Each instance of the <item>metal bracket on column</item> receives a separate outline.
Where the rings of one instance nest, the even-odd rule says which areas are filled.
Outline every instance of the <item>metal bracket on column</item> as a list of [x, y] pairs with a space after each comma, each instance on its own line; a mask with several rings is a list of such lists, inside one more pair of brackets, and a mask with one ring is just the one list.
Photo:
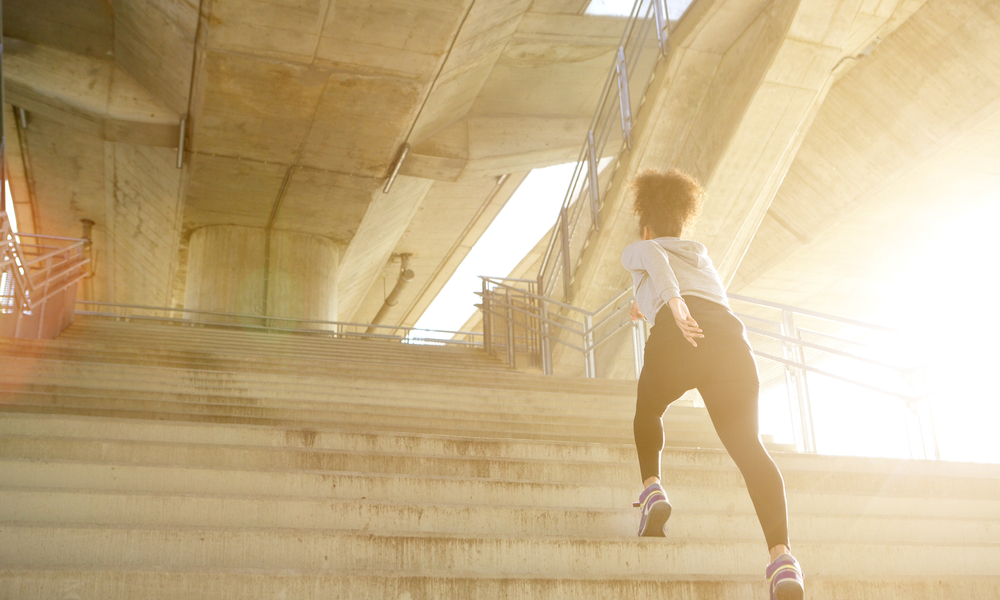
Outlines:
[[587, 166], [588, 168], [588, 178], [590, 190], [592, 220], [594, 229], [599, 231], [600, 227], [599, 220], [600, 198], [600, 194], [598, 178], [598, 164], [593, 129], [588, 132]]
[[623, 139], [626, 148], [631, 149], [632, 145], [632, 125], [631, 108], [626, 60], [624, 48], [621, 45], [618, 50], [617, 72]]
[[668, 42], [669, 38], [669, 16], [667, 8], [664, 3], [664, 0], [653, 0], [655, 13], [657, 36], [661, 53], [666, 56], [669, 50]]
[[180, 120], [179, 127], [179, 140], [177, 154], [177, 160], [176, 167], [180, 170], [183, 166], [183, 156], [186, 132], [186, 117]]

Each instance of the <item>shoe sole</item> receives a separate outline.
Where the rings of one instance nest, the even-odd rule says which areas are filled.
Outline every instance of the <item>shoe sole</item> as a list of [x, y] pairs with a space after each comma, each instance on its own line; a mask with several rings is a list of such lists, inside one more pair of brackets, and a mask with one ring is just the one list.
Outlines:
[[672, 508], [670, 504], [664, 501], [660, 501], [653, 504], [650, 508], [647, 518], [645, 528], [639, 534], [640, 537], [665, 537], [665, 525], [671, 514]]
[[791, 580], [777, 582], [775, 589], [775, 598], [778, 600], [803, 600], [804, 592], [802, 585], [797, 581]]

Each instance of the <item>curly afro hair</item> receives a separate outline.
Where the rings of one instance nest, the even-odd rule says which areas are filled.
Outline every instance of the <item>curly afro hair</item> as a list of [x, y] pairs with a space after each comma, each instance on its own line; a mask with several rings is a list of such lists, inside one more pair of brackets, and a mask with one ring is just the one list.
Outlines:
[[682, 237], [684, 231], [695, 223], [700, 212], [704, 191], [694, 178], [675, 169], [665, 171], [653, 170], [644, 170], [638, 173], [629, 186], [634, 197], [633, 211], [639, 217], [640, 227], [648, 227], [656, 237]]

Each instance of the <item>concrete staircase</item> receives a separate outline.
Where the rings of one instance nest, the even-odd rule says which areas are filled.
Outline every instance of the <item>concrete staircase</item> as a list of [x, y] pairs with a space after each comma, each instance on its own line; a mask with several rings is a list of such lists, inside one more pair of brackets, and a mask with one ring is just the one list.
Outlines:
[[[0, 598], [393, 598], [602, 598], [765, 599], [765, 544], [738, 471], [721, 449], [703, 410], [682, 404], [668, 411], [665, 482], [675, 508], [666, 539], [638, 540], [633, 502], [641, 487], [630, 436], [635, 383], [555, 379], [521, 374], [476, 351], [147, 323], [81, 319], [55, 342], [0, 341]], [[787, 482], [794, 549], [807, 571], [807, 599], [1000, 599], [1000, 466], [815, 456], [776, 454]]]

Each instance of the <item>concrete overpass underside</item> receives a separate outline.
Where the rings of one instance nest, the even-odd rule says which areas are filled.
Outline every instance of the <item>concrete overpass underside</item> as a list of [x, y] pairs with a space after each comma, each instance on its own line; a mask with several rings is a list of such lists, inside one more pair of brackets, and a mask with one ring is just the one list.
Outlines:
[[[23, 231], [79, 237], [82, 219], [93, 220], [96, 272], [84, 293], [91, 300], [363, 322], [372, 319], [395, 280], [404, 253], [416, 275], [386, 322], [413, 325], [531, 168], [575, 161], [619, 41], [623, 19], [585, 15], [586, 0], [280, 0], [110, 0], [7, 0], [4, 4], [7, 157], [15, 206]], [[621, 184], [642, 167], [679, 167], [700, 177], [708, 193], [698, 231], [734, 291], [849, 316], [862, 316], [876, 305], [879, 279], [900, 265], [917, 233], [933, 227], [961, 198], [971, 203], [997, 186], [1000, 169], [996, 140], [1000, 127], [1000, 6], [982, 0], [697, 0], [673, 30], [670, 57], [660, 63], [636, 126], [636, 144], [621, 162], [603, 208], [604, 227], [591, 243], [576, 275], [575, 303], [593, 309], [628, 282], [618, 263], [620, 248], [638, 235]], [[410, 149], [388, 194], [382, 191], [404, 146]]]

